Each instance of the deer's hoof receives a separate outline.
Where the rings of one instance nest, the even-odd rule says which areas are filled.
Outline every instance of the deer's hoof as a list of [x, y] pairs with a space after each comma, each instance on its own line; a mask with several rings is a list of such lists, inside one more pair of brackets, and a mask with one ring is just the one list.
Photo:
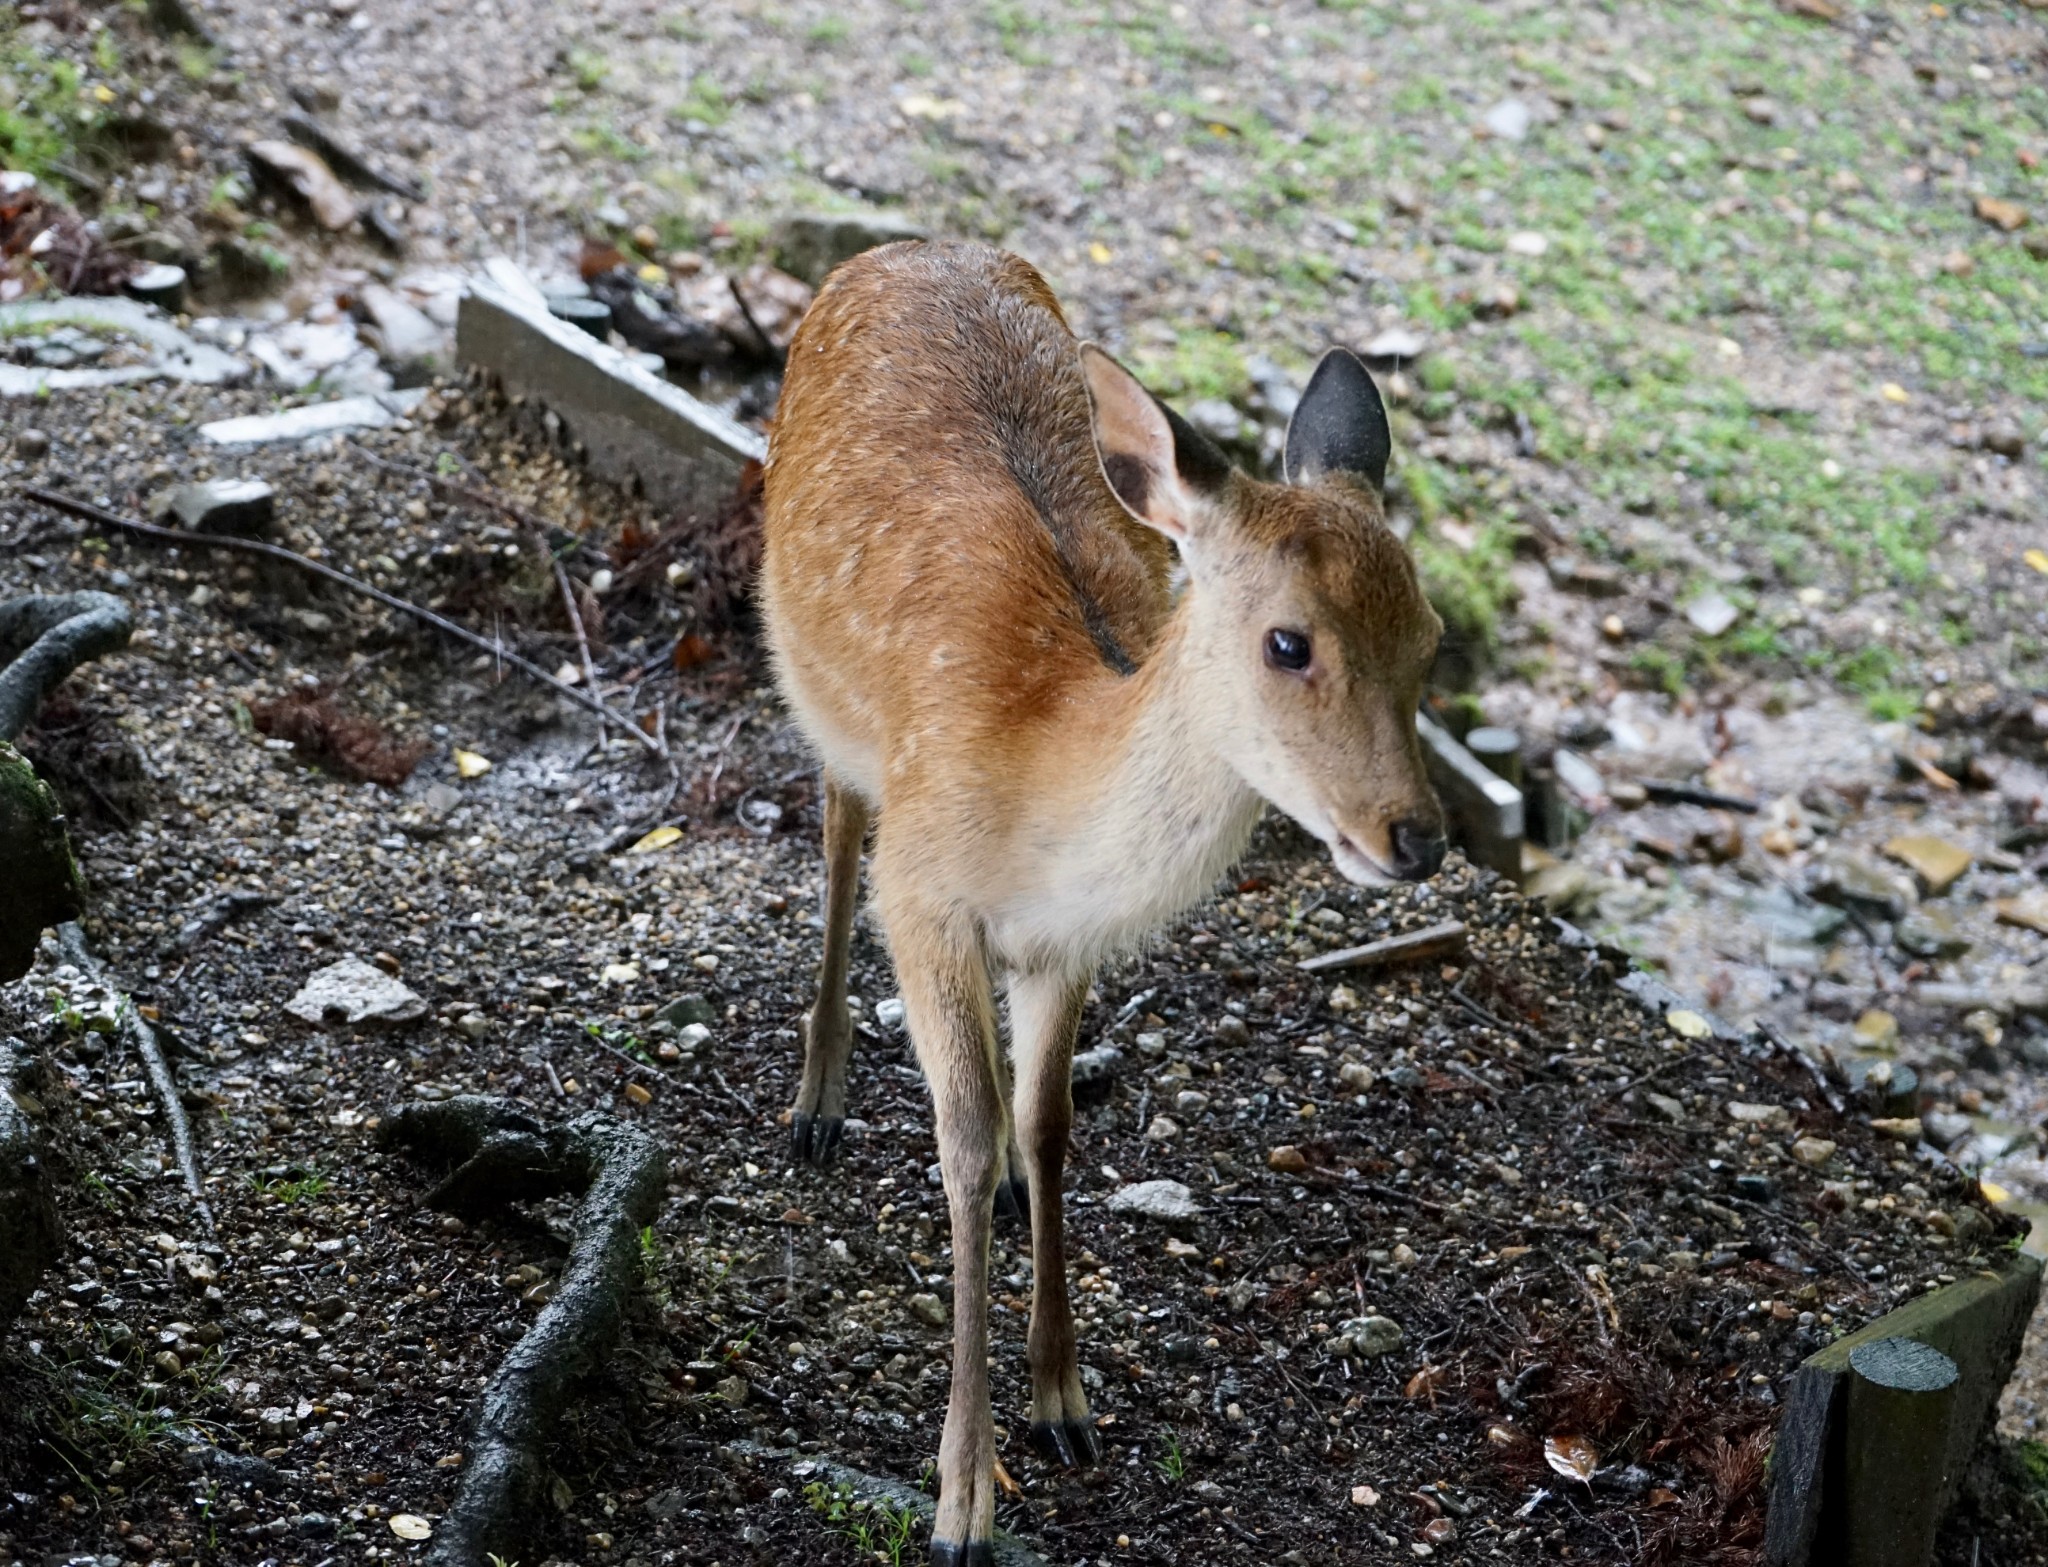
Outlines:
[[1021, 1177], [1010, 1177], [997, 1185], [994, 1198], [994, 1213], [999, 1218], [1015, 1221], [1028, 1231], [1031, 1223], [1031, 1213], [1028, 1181]]
[[1101, 1457], [1100, 1440], [1093, 1425], [1086, 1418], [1033, 1422], [1029, 1434], [1032, 1445], [1043, 1456], [1070, 1468], [1094, 1465]]
[[992, 1541], [986, 1539], [964, 1542], [946, 1541], [934, 1538], [929, 1559], [930, 1567], [995, 1567]]
[[815, 1116], [796, 1112], [791, 1119], [791, 1158], [797, 1164], [825, 1168], [834, 1162], [841, 1146], [844, 1129], [844, 1118]]

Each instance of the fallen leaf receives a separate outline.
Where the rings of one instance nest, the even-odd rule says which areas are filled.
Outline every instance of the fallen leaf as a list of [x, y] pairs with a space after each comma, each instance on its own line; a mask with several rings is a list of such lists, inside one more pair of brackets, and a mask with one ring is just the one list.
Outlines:
[[1110, 248], [1099, 241], [1090, 243], [1090, 256], [1092, 261], [1099, 265], [1107, 265], [1113, 258], [1113, 253]]
[[2038, 572], [2044, 575], [2048, 575], [2048, 553], [2038, 548], [2030, 548], [2023, 555], [2024, 562]]
[[459, 777], [465, 780], [479, 778], [491, 771], [493, 764], [490, 759], [479, 753], [458, 748], [452, 753]]
[[1653, 1487], [1648, 1495], [1648, 1503], [1652, 1508], [1675, 1505], [1679, 1502], [1677, 1495], [1668, 1488], [1660, 1487]]
[[1701, 1014], [1692, 1010], [1678, 1009], [1668, 1013], [1665, 1019], [1668, 1029], [1686, 1039], [1699, 1040], [1711, 1037], [1712, 1027]]
[[642, 1085], [636, 1082], [629, 1082], [624, 1089], [624, 1096], [632, 1103], [639, 1106], [643, 1106], [651, 1102], [653, 1098], [652, 1093]]
[[1985, 1200], [1996, 1206], [2002, 1205], [2012, 1200], [2010, 1191], [1994, 1181], [1980, 1178], [1979, 1189]]
[[714, 655], [714, 648], [710, 642], [696, 633], [690, 633], [679, 639], [675, 646], [672, 656], [673, 667], [679, 671], [690, 669], [707, 661]]
[[250, 144], [247, 155], [264, 170], [285, 180], [308, 205], [319, 224], [330, 230], [341, 230], [355, 223], [358, 215], [356, 204], [335, 174], [316, 153], [286, 141], [263, 140]]
[[460, 1468], [463, 1464], [465, 1455], [459, 1451], [445, 1455], [435, 1461], [435, 1467], [442, 1468]]
[[1405, 1383], [1403, 1397], [1411, 1400], [1426, 1397], [1433, 1399], [1444, 1379], [1445, 1373], [1442, 1367], [1426, 1364]]
[[629, 847], [628, 853], [637, 855], [654, 853], [679, 841], [684, 835], [682, 829], [673, 825], [664, 825], [652, 829]]
[[426, 1540], [432, 1536], [433, 1528], [429, 1521], [417, 1515], [401, 1513], [392, 1516], [387, 1522], [392, 1533], [403, 1539], [414, 1541]]
[[1574, 1435], [1545, 1437], [1544, 1453], [1547, 1464], [1557, 1473], [1589, 1484], [1599, 1460], [1598, 1450], [1583, 1437]]
[[1903, 404], [1909, 401], [1909, 395], [1905, 388], [1896, 382], [1884, 382], [1879, 389], [1879, 395], [1883, 400], [1897, 404]]
[[1997, 227], [2006, 232], [2012, 232], [2026, 225], [2030, 217], [2025, 209], [2015, 202], [1989, 196], [1979, 196], [1975, 203], [1975, 213], [1980, 219]]

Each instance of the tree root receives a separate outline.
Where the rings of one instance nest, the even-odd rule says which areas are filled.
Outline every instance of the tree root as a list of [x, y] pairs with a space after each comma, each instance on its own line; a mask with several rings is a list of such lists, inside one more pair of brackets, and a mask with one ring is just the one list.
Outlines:
[[600, 1113], [588, 1113], [563, 1126], [546, 1126], [503, 1098], [466, 1096], [407, 1106], [385, 1119], [379, 1142], [453, 1168], [424, 1198], [430, 1206], [471, 1216], [519, 1199], [580, 1192], [569, 1257], [553, 1299], [501, 1364], [485, 1392], [460, 1487], [425, 1559], [434, 1567], [484, 1567], [492, 1553], [510, 1561], [522, 1554], [546, 1493], [546, 1468], [541, 1449], [577, 1379], [597, 1365], [619, 1333], [626, 1295], [639, 1271], [639, 1232], [655, 1217], [666, 1180], [666, 1151], [650, 1136]]
[[198, 1216], [209, 1236], [215, 1231], [215, 1220], [205, 1197], [190, 1124], [179, 1098], [176, 1082], [150, 1023], [143, 1018], [131, 999], [114, 984], [106, 969], [91, 952], [81, 928], [74, 922], [57, 927], [58, 946], [65, 960], [110, 992], [115, 999], [120, 1034], [132, 1046], [143, 1065], [154, 1097], [165, 1119], [174, 1160]]
[[90, 591], [61, 595], [21, 597], [0, 602], [0, 740], [15, 740], [47, 693], [83, 663], [126, 646], [133, 628], [129, 607], [112, 595]]
[[52, 1194], [37, 1132], [30, 1115], [37, 1102], [30, 1089], [31, 1064], [27, 1047], [18, 1040], [0, 1037], [0, 1329], [10, 1322], [37, 1286], [42, 1274], [57, 1261], [63, 1247], [63, 1232]]

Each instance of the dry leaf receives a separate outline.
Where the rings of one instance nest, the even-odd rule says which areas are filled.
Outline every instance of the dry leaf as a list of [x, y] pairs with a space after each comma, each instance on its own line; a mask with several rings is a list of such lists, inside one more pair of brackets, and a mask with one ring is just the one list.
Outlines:
[[2023, 559], [2028, 566], [2040, 573], [2048, 576], [2048, 553], [2038, 548], [2031, 548], [2024, 552]]
[[662, 825], [651, 830], [631, 845], [628, 852], [637, 855], [653, 853], [677, 842], [684, 836], [682, 829], [673, 825]]
[[1583, 1437], [1574, 1435], [1545, 1437], [1544, 1453], [1547, 1464], [1557, 1473], [1589, 1484], [1599, 1460], [1598, 1450]]
[[1648, 1495], [1648, 1503], [1652, 1508], [1659, 1507], [1677, 1505], [1678, 1501], [1677, 1495], [1668, 1488], [1660, 1487], [1653, 1487]]
[[1425, 1397], [1433, 1399], [1444, 1379], [1445, 1374], [1442, 1367], [1426, 1364], [1405, 1383], [1402, 1396], [1411, 1400]]
[[392, 1515], [388, 1522], [391, 1532], [401, 1538], [412, 1541], [422, 1541], [432, 1537], [433, 1527], [429, 1521], [417, 1515], [406, 1513]]

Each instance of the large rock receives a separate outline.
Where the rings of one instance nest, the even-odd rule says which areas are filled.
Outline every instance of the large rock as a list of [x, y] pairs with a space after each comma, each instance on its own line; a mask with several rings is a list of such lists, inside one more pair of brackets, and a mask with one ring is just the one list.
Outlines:
[[0, 1327], [12, 1321], [61, 1251], [63, 1236], [35, 1126], [44, 1111], [30, 1084], [31, 1065], [26, 1048], [19, 1040], [0, 1039]]
[[0, 982], [18, 979], [30, 969], [44, 929], [78, 917], [84, 906], [84, 887], [69, 848], [62, 810], [54, 794], [19, 753], [0, 740], [0, 865], [6, 866], [7, 895], [0, 899]]
[[311, 975], [297, 994], [285, 1005], [288, 1012], [315, 1026], [337, 1021], [353, 1024], [366, 1023], [408, 1023], [425, 1016], [428, 1004], [401, 981], [357, 957], [350, 956]]
[[837, 265], [867, 250], [896, 241], [929, 239], [927, 230], [903, 218], [879, 211], [843, 213], [795, 213], [781, 219], [771, 231], [769, 250], [777, 267], [816, 285]]
[[1187, 1222], [1199, 1217], [1201, 1211], [1190, 1189], [1183, 1183], [1168, 1179], [1158, 1179], [1122, 1187], [1108, 1198], [1107, 1206], [1113, 1211], [1171, 1223]]

